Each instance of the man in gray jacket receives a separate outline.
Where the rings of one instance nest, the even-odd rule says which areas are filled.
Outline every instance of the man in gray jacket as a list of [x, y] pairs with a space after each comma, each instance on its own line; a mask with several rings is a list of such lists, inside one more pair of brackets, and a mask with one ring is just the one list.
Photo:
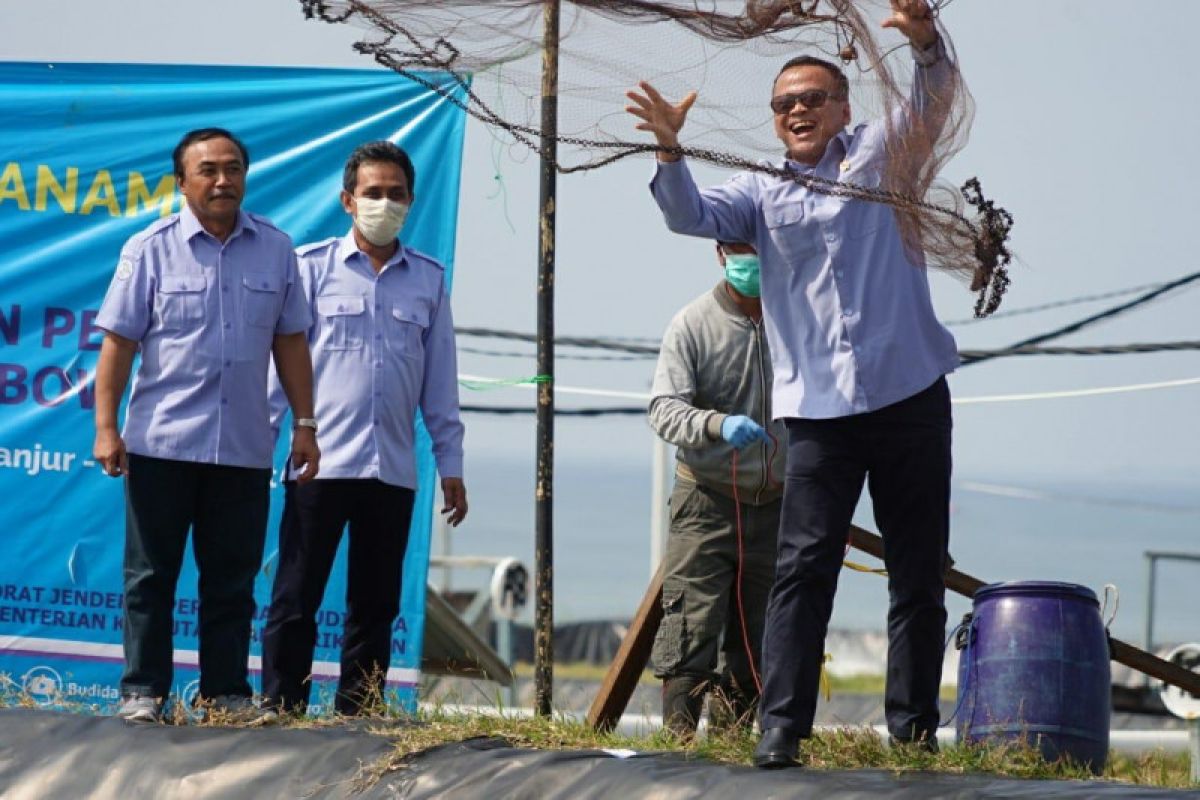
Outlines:
[[[664, 559], [663, 620], [652, 651], [656, 675], [663, 680], [663, 724], [683, 738], [694, 735], [706, 692], [718, 688], [723, 702], [718, 705], [744, 724], [751, 724], [760, 689], [761, 645], [766, 604], [774, 577], [786, 444], [784, 425], [771, 422], [771, 361], [761, 323], [757, 255], [750, 244], [717, 243], [717, 255], [726, 277], [713, 289], [687, 305], [674, 317], [665, 333], [655, 375], [649, 411], [650, 424], [661, 438], [677, 446], [676, 483], [670, 499], [670, 532]], [[723, 655], [724, 668], [718, 671], [718, 654]]]

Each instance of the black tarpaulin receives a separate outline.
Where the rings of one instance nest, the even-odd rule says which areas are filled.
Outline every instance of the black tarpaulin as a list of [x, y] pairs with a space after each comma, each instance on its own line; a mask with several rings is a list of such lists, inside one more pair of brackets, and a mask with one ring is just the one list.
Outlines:
[[1004, 779], [993, 776], [915, 772], [804, 770], [761, 771], [750, 767], [730, 767], [671, 755], [651, 754], [621, 759], [600, 751], [561, 752], [510, 748], [492, 739], [442, 746], [411, 760], [407, 770], [387, 776], [393, 797], [486, 800], [494, 798], [525, 798], [541, 800], [610, 800], [700, 798], [707, 800], [765, 800], [769, 798], [809, 798], [819, 800], [953, 800], [1015, 798], [1123, 799], [1200, 797], [1200, 792], [1148, 788], [1098, 781], [1041, 781]]
[[0, 711], [0, 797], [10, 800], [109, 798], [124, 800], [167, 800], [201, 798], [240, 800], [276, 798], [349, 798], [361, 765], [376, 762], [393, 748], [387, 739], [340, 729], [244, 729], [189, 726], [131, 724], [115, 718], [14, 709]]
[[458, 800], [526, 798], [530, 800], [655, 799], [757, 800], [761, 798], [818, 798], [822, 800], [880, 800], [998, 798], [1200, 798], [1200, 792], [1144, 788], [1098, 781], [1022, 781], [979, 775], [800, 770], [767, 772], [660, 754], [620, 758], [602, 751], [542, 751], [513, 748], [498, 740], [475, 740], [443, 746], [415, 755], [367, 787], [355, 780], [392, 750], [388, 738], [346, 729], [248, 729], [126, 724], [120, 720], [22, 709], [0, 710], [0, 796], [9, 799], [74, 798], [267, 800], [271, 798], [381, 798], [452, 798]]

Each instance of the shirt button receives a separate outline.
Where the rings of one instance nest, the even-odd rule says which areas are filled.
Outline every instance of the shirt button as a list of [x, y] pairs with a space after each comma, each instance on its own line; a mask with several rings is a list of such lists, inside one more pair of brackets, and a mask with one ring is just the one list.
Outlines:
[[377, 369], [382, 368], [383, 364], [382, 365], [382, 361], [377, 361], [375, 365]]
[[381, 340], [382, 337], [381, 334], [376, 333], [374, 337], [376, 341]]
[[381, 311], [383, 309], [382, 308], [381, 304], [376, 304], [375, 306], [375, 310], [377, 311]]
[[380, 423], [378, 418], [374, 419], [374, 425], [378, 426]]
[[225, 367], [231, 367], [232, 364], [231, 360], [227, 360], [223, 363]]
[[223, 292], [227, 292], [230, 290], [229, 289], [228, 285], [222, 285], [222, 290]]
[[227, 405], [228, 403], [228, 399], [226, 398], [222, 398], [221, 400], [221, 404], [223, 405]]
[[854, 313], [853, 309], [849, 308], [847, 308], [843, 310], [843, 316], [848, 317], [853, 315]]
[[231, 322], [225, 322], [224, 327], [225, 329], [229, 329], [233, 326], [231, 326]]

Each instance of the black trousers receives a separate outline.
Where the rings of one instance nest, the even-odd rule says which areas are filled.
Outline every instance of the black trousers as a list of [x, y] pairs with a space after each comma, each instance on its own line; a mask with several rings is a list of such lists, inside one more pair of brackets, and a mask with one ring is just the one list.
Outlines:
[[123, 631], [125, 667], [121, 680], [122, 694], [134, 693], [166, 698], [173, 680], [173, 604], [190, 528], [193, 535], [193, 550], [198, 569], [200, 694], [208, 699], [221, 695], [251, 695], [247, 672], [254, 602], [254, 580], [262, 560], [269, 502], [270, 469], [254, 469], [160, 459], [130, 454], [126, 480], [126, 536], [124, 558], [124, 616]]
[[343, 531], [349, 524], [348, 579], [339, 682], [334, 707], [341, 714], [358, 714], [381, 683], [390, 663], [393, 623], [399, 611], [402, 570], [414, 500], [414, 490], [390, 485], [374, 479], [321, 479], [305, 484], [286, 482], [284, 508], [279, 537], [279, 560], [263, 642], [263, 692], [268, 701], [292, 712], [303, 713], [309, 701], [313, 656], [317, 633], [316, 616], [322, 601]]
[[870, 413], [828, 420], [788, 419], [789, 444], [776, 576], [768, 606], [763, 649], [765, 667], [761, 714], [761, 727], [783, 727], [805, 737], [811, 734], [826, 633], [853, 512], [866, 480], [883, 540], [889, 587], [888, 635], [889, 642], [884, 711], [891, 734], [903, 740], [932, 736], [938, 727], [938, 699], [946, 622], [944, 576], [948, 550], [951, 459], [951, 416], [949, 390], [943, 377], [933, 385], [910, 398]]

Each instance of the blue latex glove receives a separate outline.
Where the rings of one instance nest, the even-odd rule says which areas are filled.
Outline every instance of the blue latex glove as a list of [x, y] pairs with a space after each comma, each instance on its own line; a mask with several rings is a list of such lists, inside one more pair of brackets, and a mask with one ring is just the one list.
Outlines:
[[743, 415], [733, 415], [725, 418], [722, 423], [720, 431], [723, 439], [731, 444], [736, 448], [740, 449], [754, 442], [763, 440], [767, 437], [764, 428], [748, 417]]

